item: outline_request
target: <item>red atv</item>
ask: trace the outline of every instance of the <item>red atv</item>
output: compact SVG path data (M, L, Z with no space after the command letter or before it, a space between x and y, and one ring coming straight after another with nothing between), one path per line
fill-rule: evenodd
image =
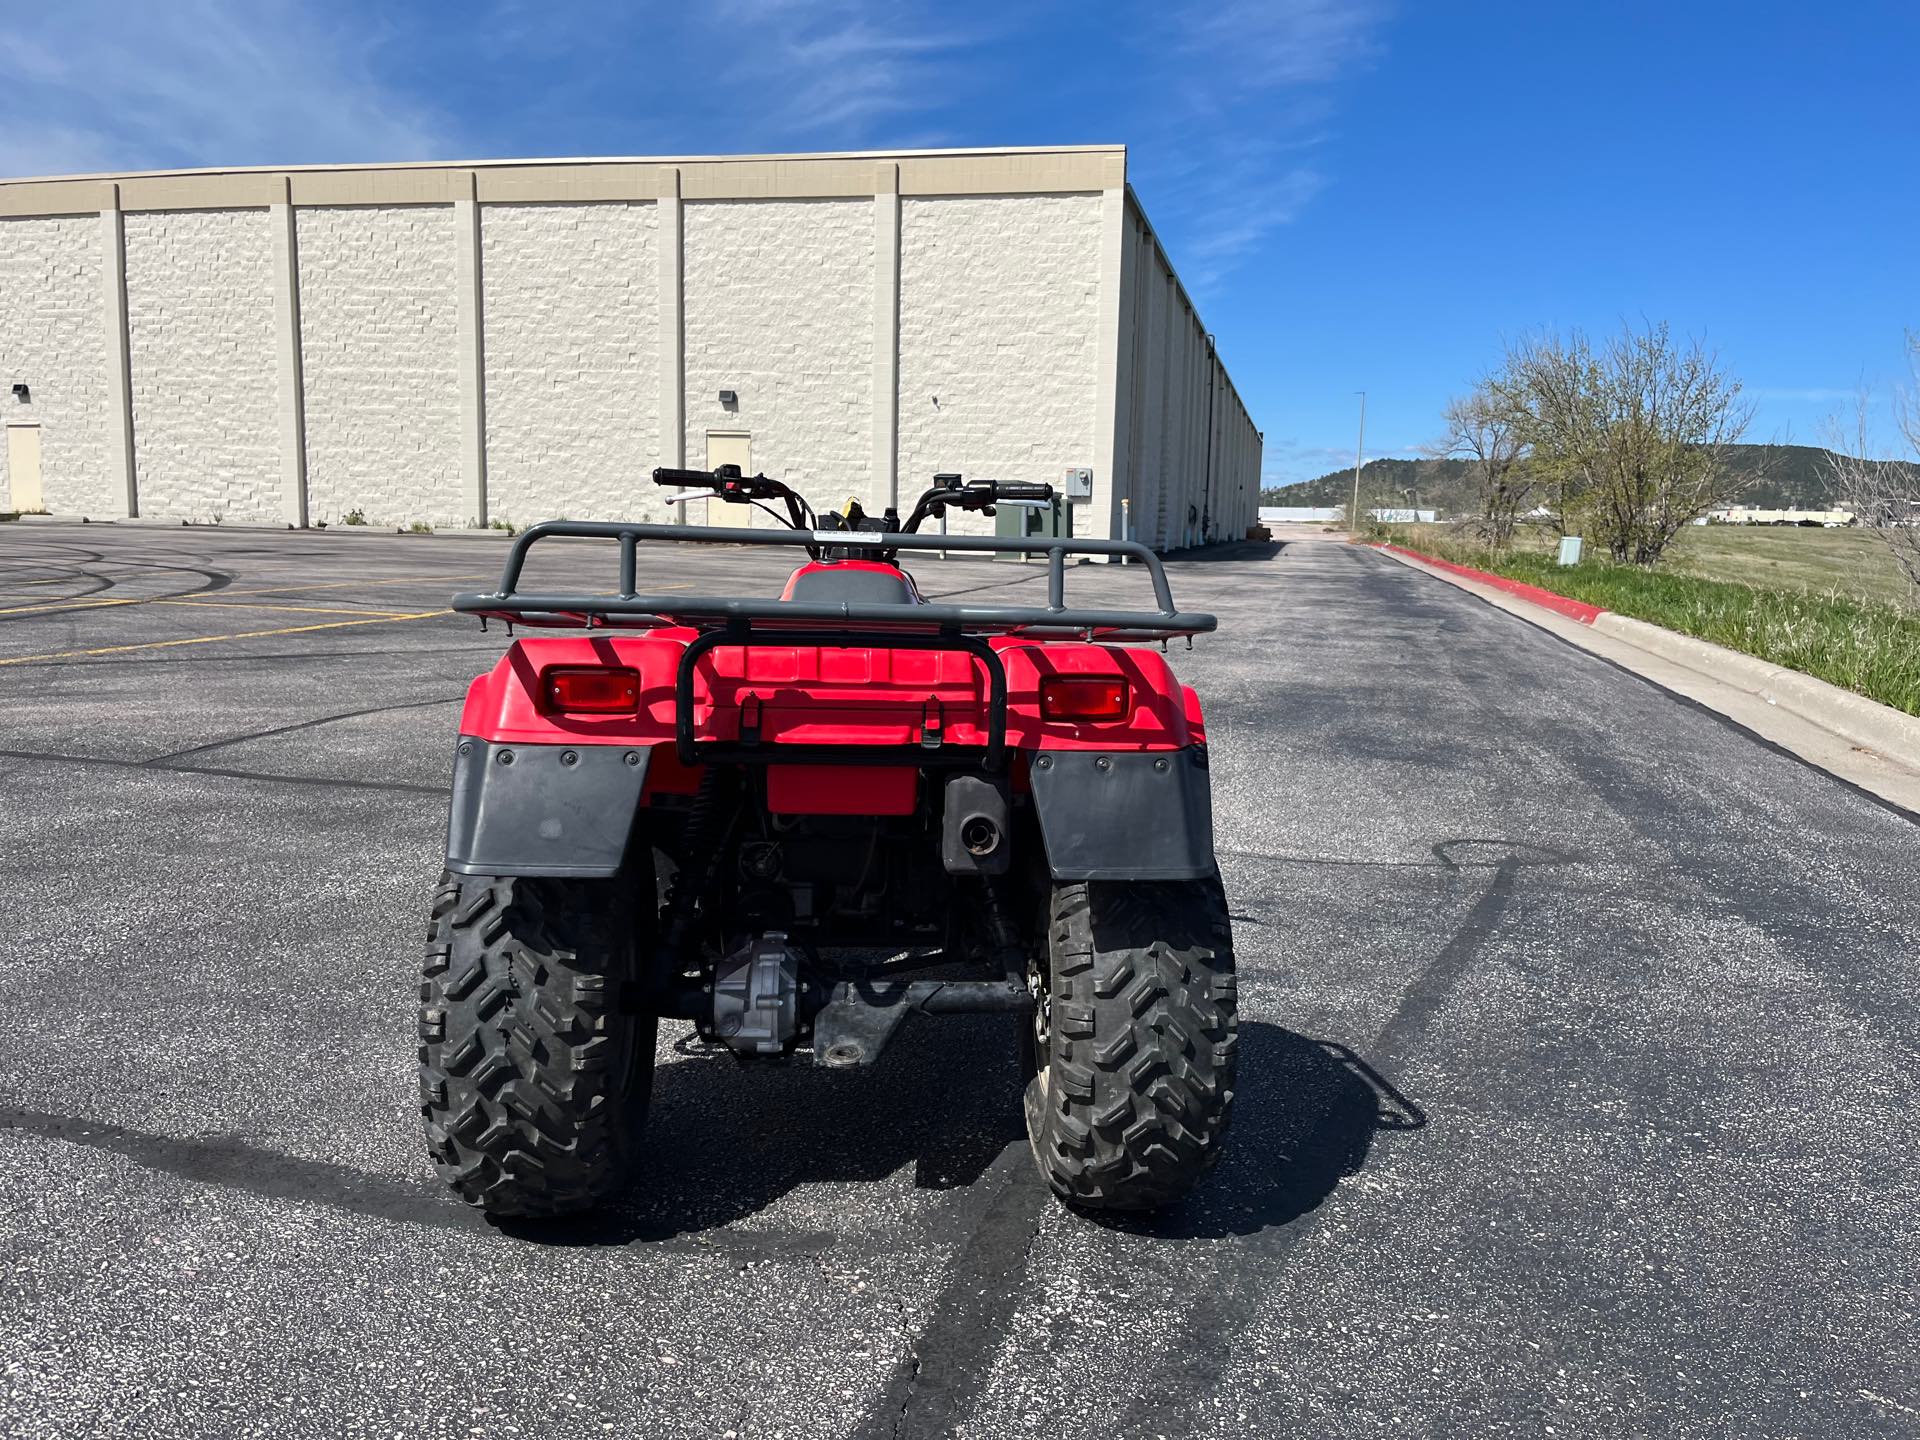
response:
M945 512L1053 502L1052 487L938 477L909 516L822 515L780 482L721 471L655 470L655 481L779 512L780 531L563 521L534 525L515 540L497 593L456 596L455 609L489 619L576 632L516 640L466 697L454 770L446 871L433 903L420 1015L423 1116L436 1167L463 1198L501 1217L577 1213L617 1194L636 1171L660 1017L691 1021L704 1041L752 1062L798 1056L842 1069L871 1065L907 1017L1011 1011L1023 1022L1027 1126L1038 1167L1061 1198L1092 1209L1153 1209L1179 1200L1217 1157L1233 1097L1237 1013L1230 926L1212 848L1207 752L1199 703L1156 651L1122 646L1212 631L1215 617L1177 611L1158 557L1134 542L919 535L920 523ZM809 552L777 600L644 594L638 585L641 542L783 545ZM1047 556L1045 607L926 602L897 558L910 551ZM613 594L519 592L530 549L560 536L617 541L621 583ZM1124 558L1147 567L1157 611L1071 609L1064 598L1068 556Z

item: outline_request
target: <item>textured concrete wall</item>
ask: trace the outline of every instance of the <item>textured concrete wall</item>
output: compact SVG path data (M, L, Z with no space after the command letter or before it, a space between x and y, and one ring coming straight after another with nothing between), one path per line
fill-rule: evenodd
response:
M266 210L144 212L124 216L129 340L137 479L142 516L271 524L281 520L272 246Z
M108 466L109 403L101 223L97 214L71 217L0 219L0 419L40 421L42 482L45 505L49 511L111 517L124 514L124 499ZM13 505L4 444L0 444L0 495ZM29 384L32 399L24 405L10 395L13 383Z
M1100 199L1098 195L910 198L902 200L900 296L900 469L902 497L919 493L936 472L957 471L972 477L1059 484L1064 467L1093 464L1099 376L1097 361ZM952 530L991 533L993 520L981 516L955 516Z
M685 362L688 465L705 466L707 430L750 430L755 469L793 484L820 506L839 506L851 494L872 502L874 208L872 200L688 202L684 207ZM738 392L738 408L725 409L716 398L722 388Z
M311 517L335 525L356 508L374 525L402 525L421 520L438 525L468 524L460 470L454 217L450 206L303 208L296 213Z
M662 361L683 334L687 463L704 464L708 430L749 431L755 467L797 483L820 504L884 503L873 445L896 404L901 494L910 501L937 471L1057 484L1065 468L1114 458L1119 475L1095 477L1102 517L1111 485L1132 499L1136 533L1161 547L1185 543L1196 504L1221 538L1237 532L1257 503L1260 443L1135 207L1095 193L905 197L898 202L898 384L888 396L886 268L875 245L893 245L891 198L688 200L683 204L682 329L674 332L660 205L646 200L482 205L480 279L489 510L520 524L550 515L656 518L664 509L645 475L673 445L662 433ZM475 508L463 479L461 235L451 204L299 207L295 213L310 515L332 524L357 509L374 525L470 523ZM135 471L145 515L279 523L283 512L282 377L274 327L275 250L267 210L131 212L125 218ZM55 511L121 515L101 219L88 216L0 220L0 387L19 379L34 386L30 412L0 393L0 408L42 421L46 502ZM1100 434L1102 333L1130 371L1111 434ZM986 517L959 517L958 529L991 530ZM1216 412L1211 437L1205 417L1211 374Z
M565 205L491 205L482 207L483 328L487 392L488 495L490 515L520 524L546 518L672 519L647 476L659 461L658 207L651 203Z

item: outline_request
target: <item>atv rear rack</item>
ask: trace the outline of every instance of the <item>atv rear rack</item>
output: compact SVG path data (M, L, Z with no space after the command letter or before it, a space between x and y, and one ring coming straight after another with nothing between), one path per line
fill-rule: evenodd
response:
M778 630L778 642L789 645L954 651L971 655L988 676L988 737L984 749L945 746L939 721L930 722L920 741L901 746L812 745L789 743L761 745L757 733L744 733L740 742L702 741L697 738L695 672L698 661L712 649L752 644L761 635L744 621L704 632L687 644L677 666L675 692L677 754L683 765L693 766L712 761L791 764L955 766L979 764L991 772L1004 768L1008 711L1008 687L1004 663L985 640L960 634L932 635L886 631L877 632Z
M522 624L567 628L684 626L700 630L724 628L762 633L789 628L960 634L1010 634L1126 641L1160 641L1214 631L1214 615L1177 610L1160 558L1140 542L1048 537L1018 538L859 531L754 530L657 524L559 520L532 525L513 541L497 592L456 595L453 610ZM641 542L774 546L792 548L979 554L1044 555L1048 560L1046 606L795 601L640 593L638 551ZM618 540L621 588L615 594L520 592L517 587L532 545L556 538ZM1103 557L1142 564L1148 569L1157 611L1082 609L1065 604L1066 562L1068 556Z

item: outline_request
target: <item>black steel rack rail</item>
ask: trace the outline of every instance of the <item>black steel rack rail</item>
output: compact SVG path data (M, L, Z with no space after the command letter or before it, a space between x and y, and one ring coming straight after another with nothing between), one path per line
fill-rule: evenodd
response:
M982 766L994 772L1004 768L1008 719L1008 684L1004 663L985 640L970 635L831 630L819 631L780 629L771 636L742 622L706 631L688 643L675 669L676 749L681 763L691 766L711 761L742 763L814 763L844 765ZM712 649L746 645L768 638L790 645L948 651L969 654L987 675L987 740L984 747L957 747L944 743L944 719L936 712L923 715L923 738L904 746L811 745L784 743L769 746L759 743L758 726L742 711L740 742L704 741L697 738L695 669L699 660Z
M859 644L853 631L955 635L1012 634L1115 641L1160 641L1214 631L1217 621L1211 614L1178 610L1159 557L1139 542L1049 537L1015 538L884 532L737 529L656 524L560 520L532 525L513 540L497 592L455 595L453 610L515 623L566 628L687 626L774 637L771 631L833 629L841 643ZM644 542L771 546L808 550L820 549L1042 555L1048 560L1045 607L971 604L791 601L643 593L639 587L639 546ZM541 541L563 538L613 540L619 543L619 591L611 594L519 591L519 584L529 551ZM1155 610L1093 609L1066 605L1066 563L1068 556L1118 559L1146 566L1154 594Z

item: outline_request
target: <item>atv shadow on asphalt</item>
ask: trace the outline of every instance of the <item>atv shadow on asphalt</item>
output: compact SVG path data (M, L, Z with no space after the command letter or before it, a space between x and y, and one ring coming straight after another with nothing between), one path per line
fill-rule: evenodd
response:
M589 1216L564 1221L501 1224L513 1234L541 1243L563 1245L642 1244L721 1228L764 1210L801 1185L824 1183L878 1184L911 1165L914 1188L942 1190L974 1184L1012 1141L1024 1142L1016 1021L989 1015L911 1019L874 1067L852 1072L815 1067L808 1059L743 1064L726 1051L701 1049L681 1038L656 1068L640 1179L616 1202Z
M951 1017L907 1029L872 1071L845 1074L805 1064L743 1066L726 1054L694 1052L659 1066L647 1142L649 1173L615 1205L582 1220L494 1223L499 1230L531 1241L561 1246L646 1244L714 1231L762 1212L799 1186L820 1183L879 1184L910 1165L916 1189L973 1187L1011 1147L1025 1148L1014 1025L1002 1017ZM1137 1236L1173 1240L1251 1234L1297 1222L1367 1161L1376 1132L1419 1130L1425 1114L1347 1047L1258 1022L1241 1023L1240 1091L1222 1163L1184 1206L1157 1216L1088 1215L1087 1219ZM22 1132L116 1154L147 1169L200 1183L379 1218L456 1229L488 1223L429 1181L285 1154L236 1133L177 1138L89 1118L0 1108L0 1131ZM789 1231L768 1238L772 1253L820 1251L835 1244L835 1231ZM1016 1152L1000 1172L1028 1176L1025 1155Z
M527 1239L553 1245L641 1245L724 1227L765 1209L799 1186L816 1183L878 1184L910 1165L918 1189L949 1189L976 1184L1011 1144L1025 1149L1013 1026L998 1017L952 1017L907 1029L872 1070L848 1074L805 1064L743 1066L724 1053L694 1053L659 1066L646 1144L648 1174L614 1205L583 1219L502 1226ZM1364 1165L1377 1132L1422 1129L1425 1113L1348 1047L1259 1022L1241 1023L1240 1088L1223 1160L1185 1204L1156 1216L1086 1213L1087 1220L1142 1237L1175 1240L1246 1235L1294 1223Z
M1167 1240L1215 1239L1286 1228L1316 1210L1342 1181L1358 1173L1369 1160L1377 1134L1422 1130L1428 1122L1424 1111L1347 1045L1258 1022L1241 1022L1239 1080L1232 1123L1218 1167L1181 1207L1151 1215L1089 1214L1088 1218L1120 1232Z

